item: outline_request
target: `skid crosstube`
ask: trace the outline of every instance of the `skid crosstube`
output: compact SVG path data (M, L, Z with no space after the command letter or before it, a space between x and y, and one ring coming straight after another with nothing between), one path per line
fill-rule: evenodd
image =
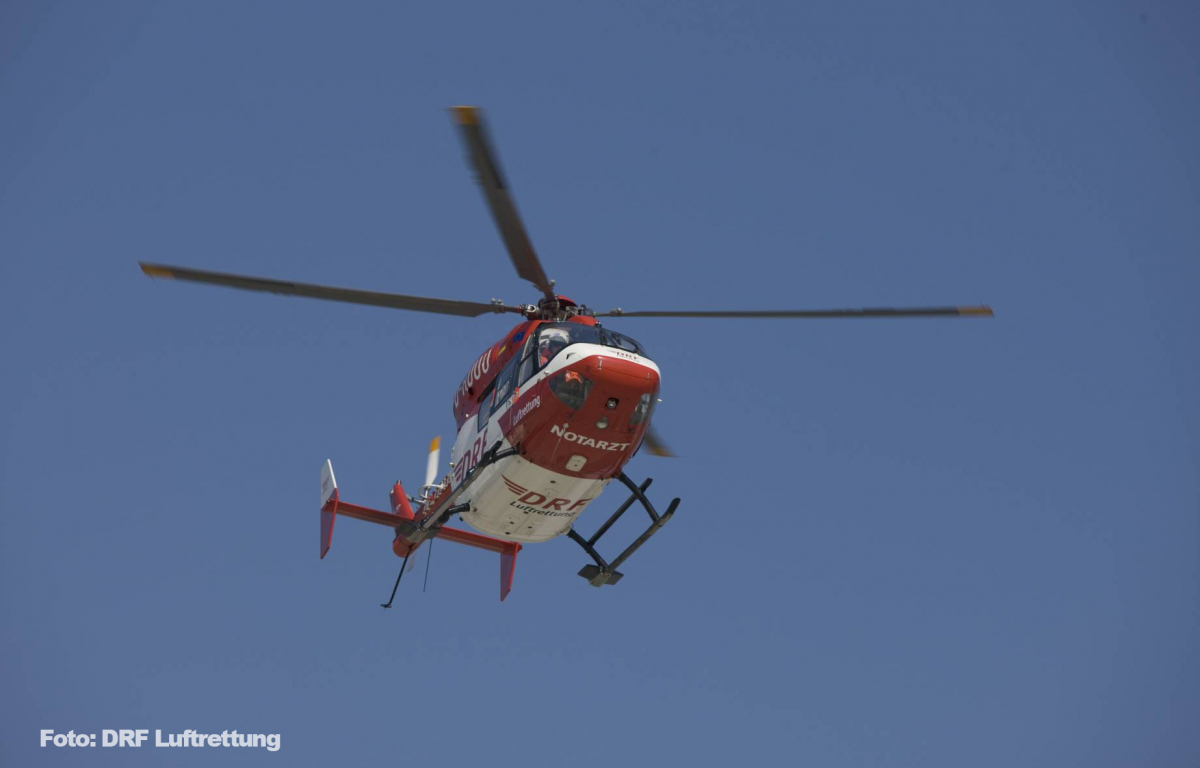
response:
M591 585L597 587L618 582L624 576L616 569L624 562L643 544L670 520L680 502L679 498L672 499L665 513L659 515L645 495L645 491L650 487L653 479L647 478L639 487L622 472L617 478L630 489L631 495L589 539L585 539L572 528L568 532L568 536L585 550L595 560L595 565L587 565L579 571L578 575L588 580ZM616 558L610 563L606 562L595 548L596 543L619 519L635 501L640 502L649 515L651 522L650 526Z

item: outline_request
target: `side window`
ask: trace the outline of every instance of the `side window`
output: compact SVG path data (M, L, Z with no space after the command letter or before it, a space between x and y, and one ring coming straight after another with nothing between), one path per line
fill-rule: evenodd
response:
M495 380L491 383L481 397L477 419L477 430L481 431L484 427L491 415L492 411L492 398L495 382Z
M533 375L536 359L537 342L535 334L531 334L522 355L516 380L516 386L522 386Z
M493 412L499 408L506 402L512 391L514 384L514 373L519 363L519 356L515 356L506 366L496 379L494 399Z

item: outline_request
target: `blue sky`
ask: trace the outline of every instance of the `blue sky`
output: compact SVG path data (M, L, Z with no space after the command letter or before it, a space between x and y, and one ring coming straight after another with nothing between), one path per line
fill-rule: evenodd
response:
M1185 766L1200 762L1198 507L1200 212L1200 13L1190 3L518 3L6 3L0 14L0 313L5 371L0 380L0 609L0 763L18 765L407 764L594 765ZM632 319L610 324L645 343L665 377L656 424L683 457L634 460L630 474L655 477L657 499L684 498L674 521L630 561L621 585L595 590L574 575L586 557L565 539L524 550L509 601L498 603L495 556L437 545L427 594L413 578L389 612L379 610L397 570L386 530L342 520L327 560L317 561L317 471L331 457L347 501L383 506L392 481L419 482L430 437L452 438L451 394L475 357L509 327L502 317L467 320L148 281L137 260L445 298L529 302L536 294L512 273L445 108L481 104L535 246L564 294L602 309L778 308L991 303L996 320L730 322ZM41 750L39 729L280 732L283 750ZM589 532L620 498L614 489L579 527Z

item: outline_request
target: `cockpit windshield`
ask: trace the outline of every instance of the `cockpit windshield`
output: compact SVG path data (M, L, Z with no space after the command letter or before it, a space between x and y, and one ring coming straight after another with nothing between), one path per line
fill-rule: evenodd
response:
M539 367L543 366L563 349L571 344L582 343L597 344L612 347L640 355L645 355L645 351L638 342L627 336L604 328L576 323L556 323L540 326L537 345L538 363Z
M540 326L537 335L529 340L522 357L517 378L517 386L522 386L529 377L549 363L557 354L570 345L582 343L603 345L623 350L642 356L646 354L641 345L630 337L604 328L576 323L548 323Z

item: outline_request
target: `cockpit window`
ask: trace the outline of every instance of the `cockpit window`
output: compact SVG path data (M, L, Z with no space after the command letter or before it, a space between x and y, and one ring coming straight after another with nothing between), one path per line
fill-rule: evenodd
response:
M604 328L576 323L554 323L541 326L538 333L535 360L537 370L542 368L561 351L571 344L582 343L598 344L624 350L639 355L646 355L642 346L632 338Z
M640 355L646 355L639 342L627 336L604 328L602 332L607 339L606 345L611 346Z
M540 326L537 335L531 335L523 352L516 380L518 386L522 386L535 373L543 368L564 349L572 344L583 343L603 345L642 355L646 354L643 348L638 342L627 336L601 327L584 325L579 323L548 323Z
M545 327L539 332L537 354L537 365L539 369L543 367L561 351L572 343L571 335L568 329L559 327Z

